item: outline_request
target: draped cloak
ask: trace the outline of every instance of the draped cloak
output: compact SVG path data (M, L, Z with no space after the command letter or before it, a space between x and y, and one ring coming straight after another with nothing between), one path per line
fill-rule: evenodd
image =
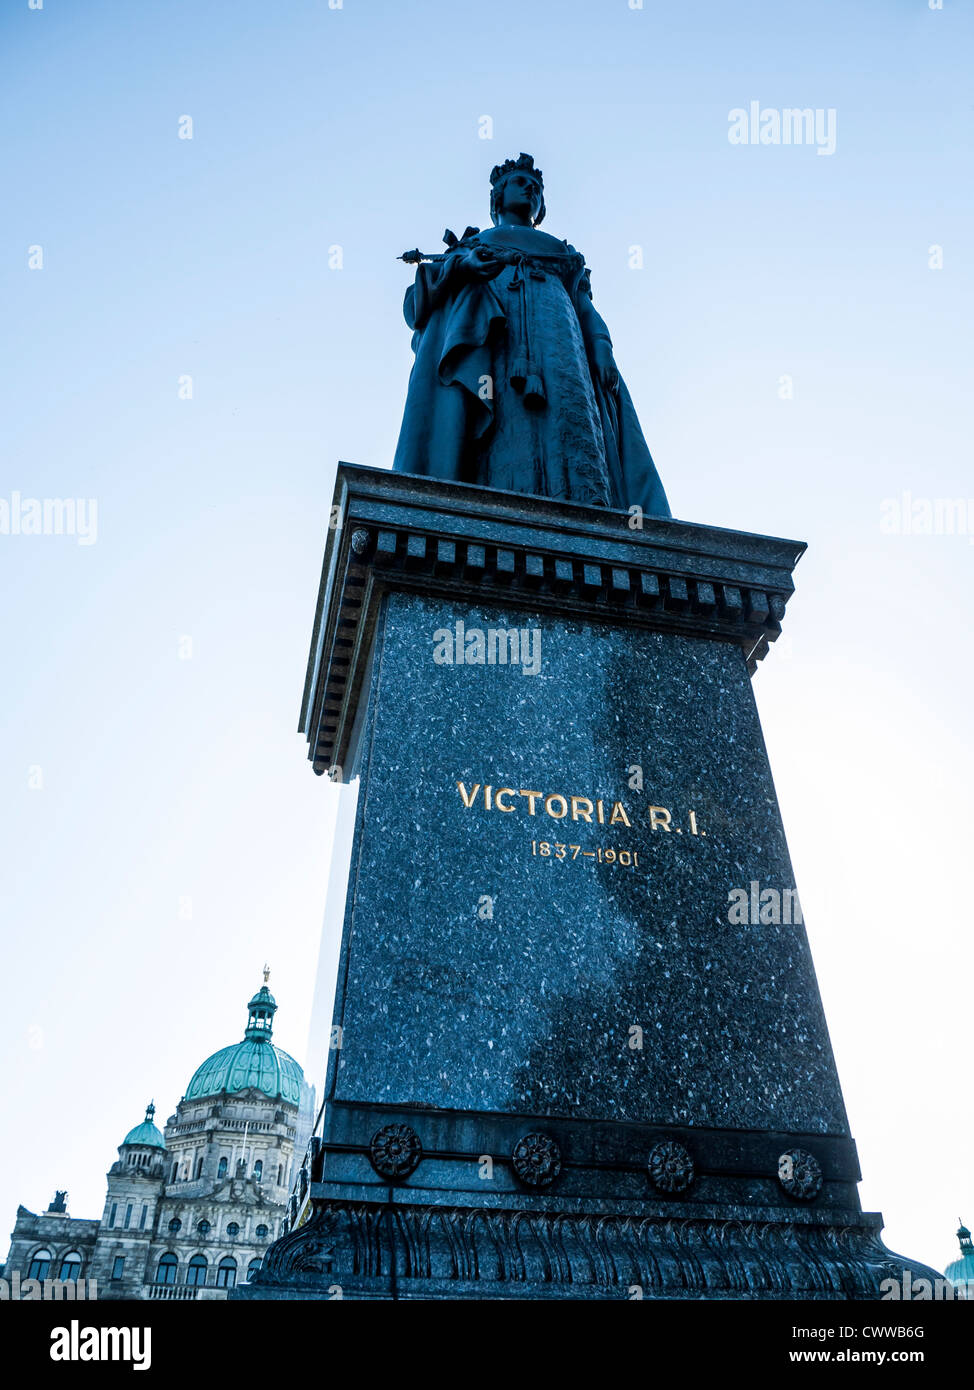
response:
M466 238L437 262L420 264L405 297L404 316L413 333L414 360L394 466L399 471L624 510L638 505L647 515L670 516L665 494L624 381L613 391L603 390L594 368L594 353L601 343L612 349L607 327L594 307L585 260L568 243L532 229L497 228ZM457 250L479 245L510 256L510 263L491 281L460 284L449 274Z

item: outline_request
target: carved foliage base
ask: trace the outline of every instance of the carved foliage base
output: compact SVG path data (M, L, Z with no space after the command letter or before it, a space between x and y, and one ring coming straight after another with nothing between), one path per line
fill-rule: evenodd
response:
M900 1277L905 1263L888 1251L873 1230L864 1226L840 1227L695 1219L630 1218L449 1207L384 1207L368 1203L324 1204L299 1228L280 1239L268 1250L253 1293L279 1297L289 1288L297 1298L332 1288L364 1296L387 1296L393 1285L399 1297L449 1297L451 1284L479 1297L811 1298L878 1299L882 1280Z

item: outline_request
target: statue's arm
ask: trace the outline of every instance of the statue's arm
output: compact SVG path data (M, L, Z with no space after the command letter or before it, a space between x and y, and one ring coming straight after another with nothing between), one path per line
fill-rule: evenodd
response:
M598 344L606 344L611 352L611 336L605 322L595 308L592 295L589 269L585 267L579 279L575 296L576 309L586 344L590 351Z
M506 260L475 240L460 243L440 261L423 263L418 266L414 283L407 291L404 304L404 313L408 326L415 331L423 328L433 312L451 298L465 285L486 283L496 277L504 267Z
M581 275L575 297L576 308L584 340L594 372L605 389L614 390L618 383L618 372L614 359L611 337L607 325L594 306L588 268Z
M451 256L442 262L419 264L414 282L406 291L404 303L404 315L407 325L414 331L424 328L431 315L449 296L452 278Z

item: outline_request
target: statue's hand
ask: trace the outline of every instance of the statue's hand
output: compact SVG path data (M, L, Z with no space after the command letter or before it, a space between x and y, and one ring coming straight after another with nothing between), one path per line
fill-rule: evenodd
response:
M617 390L619 381L619 374L610 345L604 341L598 341L594 347L592 355L595 373L598 382L606 392L613 392Z
M505 259L497 256L487 247L480 245L467 247L458 251L451 259L451 276L457 284L468 283L484 283L496 277L504 267L506 263Z

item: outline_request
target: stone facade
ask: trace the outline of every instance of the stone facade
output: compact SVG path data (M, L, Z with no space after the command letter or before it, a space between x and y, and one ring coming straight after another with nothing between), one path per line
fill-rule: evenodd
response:
M280 1235L297 1154L300 1163L313 1122L314 1095L296 1062L271 1042L271 1026L276 1004L265 985L250 1002L245 1040L211 1056L198 1068L163 1133L154 1124L154 1105L147 1107L145 1120L127 1134L107 1175L106 1200L100 1220L72 1218L66 1210L65 1193L58 1193L47 1211L37 1214L20 1205L4 1274L9 1283L17 1275L22 1297L40 1297L40 1284L47 1279L85 1280L77 1294L90 1296L90 1281L96 1281L99 1299L225 1299L229 1289L254 1274L268 1245ZM31 1277L38 1282L38 1293L27 1286Z

